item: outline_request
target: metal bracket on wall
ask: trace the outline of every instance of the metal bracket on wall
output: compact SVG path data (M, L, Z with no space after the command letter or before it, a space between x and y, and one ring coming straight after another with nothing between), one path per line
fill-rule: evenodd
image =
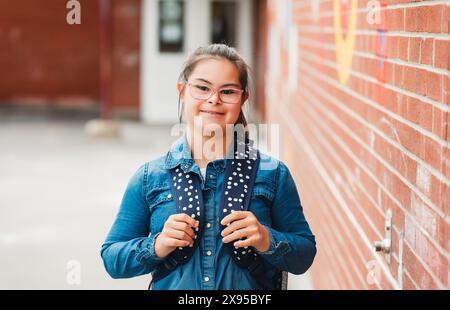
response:
M392 239L392 212L389 208L386 212L385 217L385 223L384 227L385 235L384 239L379 241L375 241L374 245L377 252L381 252L385 253L385 258L387 263L390 264Z

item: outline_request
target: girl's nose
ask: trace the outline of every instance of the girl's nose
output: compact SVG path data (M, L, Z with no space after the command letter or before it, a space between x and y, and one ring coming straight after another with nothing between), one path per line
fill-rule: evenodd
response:
M216 104L220 103L220 99L219 94L216 90L208 100L208 103L215 104Z

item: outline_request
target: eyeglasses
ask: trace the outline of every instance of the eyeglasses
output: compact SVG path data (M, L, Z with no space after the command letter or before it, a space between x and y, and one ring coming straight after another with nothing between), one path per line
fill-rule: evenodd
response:
M196 99L201 100L206 100L212 97L216 91L218 91L220 100L224 103L229 104L235 104L239 103L242 94L244 90L232 87L225 87L217 89L213 89L213 88L205 84L197 83L188 83L189 88L191 96Z

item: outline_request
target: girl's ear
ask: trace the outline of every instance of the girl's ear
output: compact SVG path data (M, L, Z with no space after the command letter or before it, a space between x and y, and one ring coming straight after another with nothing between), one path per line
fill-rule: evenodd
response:
M249 96L249 93L248 92L244 92L242 95L242 105L245 103Z
M177 88L181 99L185 99L183 98L184 96L184 89L186 84L182 82L178 82L180 83L177 83Z

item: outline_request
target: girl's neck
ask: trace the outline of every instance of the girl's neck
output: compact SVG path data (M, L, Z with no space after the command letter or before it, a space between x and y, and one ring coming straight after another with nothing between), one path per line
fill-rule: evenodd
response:
M226 136L206 135L199 131L192 131L188 126L186 133L188 142L192 153L192 157L197 164L198 164L201 169L207 166L208 162L218 159L223 159L227 153L229 145Z

